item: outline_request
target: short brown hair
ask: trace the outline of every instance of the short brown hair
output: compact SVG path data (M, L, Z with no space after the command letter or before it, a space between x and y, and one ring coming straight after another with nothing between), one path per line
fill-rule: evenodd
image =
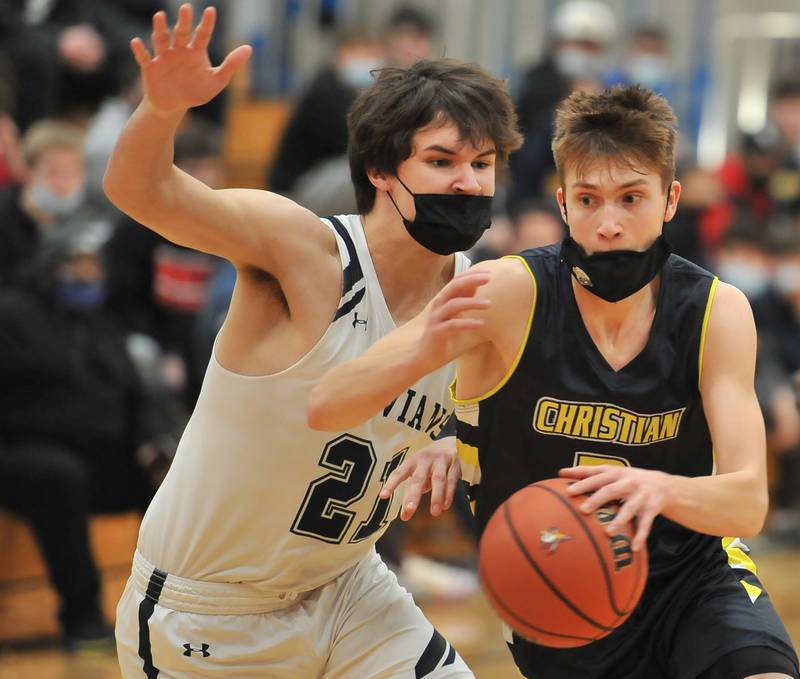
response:
M588 163L603 157L617 159L634 169L650 168L659 172L665 190L675 177L676 117L666 100L650 90L638 85L610 87L598 94L575 92L565 99L557 109L552 149L560 181L564 187L566 168L574 167L579 177Z
M362 92L348 114L348 156L359 212L364 214L373 209L376 191L366 174L369 169L394 174L399 164L413 153L412 142L415 133L438 119L443 123L452 122L458 127L462 137L476 146L490 139L495 144L498 162L504 163L510 153L521 145L522 139L518 131L515 110L502 80L494 78L477 65L449 59L419 61L408 68L382 68L375 83Z
M57 119L42 119L31 125L23 136L22 143L26 161L31 166L35 165L43 153L53 148L70 148L83 155L84 132L74 124Z

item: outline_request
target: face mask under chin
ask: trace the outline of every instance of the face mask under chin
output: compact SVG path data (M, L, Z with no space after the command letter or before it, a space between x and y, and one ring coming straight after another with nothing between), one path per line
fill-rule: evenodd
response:
M82 186L65 195L61 195L54 192L43 184L37 183L32 186L31 190L31 194L33 201L38 208L45 213L57 217L65 217L70 215L76 211L84 201L85 193L85 187Z
M670 188L666 199L660 234L649 247L643 251L625 250L616 250L587 254L584 248L569 235L561 243L561 261L569 267L570 275L586 290L607 302L616 303L636 293L652 281L661 271L672 251L671 247L663 234L663 230L669 206ZM566 194L563 198L564 221L567 221Z
M662 234L644 251L620 250L596 253L589 255L571 236L562 241L561 252L561 260L568 266L571 276L586 290L605 301L614 303L623 300L642 289L656 277L671 253L671 248Z

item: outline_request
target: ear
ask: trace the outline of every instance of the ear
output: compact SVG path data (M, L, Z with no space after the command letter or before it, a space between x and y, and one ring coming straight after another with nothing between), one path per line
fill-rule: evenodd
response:
M566 207L564 201L564 195L563 188L559 187L556 192L556 200L558 204L560 213L565 224L567 224L567 212Z
M392 187L389 179L384 171L374 169L370 169L366 172L369 180L377 190L387 191Z
M676 180L672 182L668 191L668 198L664 221L669 222L675 215L680 197L682 188L681 184Z

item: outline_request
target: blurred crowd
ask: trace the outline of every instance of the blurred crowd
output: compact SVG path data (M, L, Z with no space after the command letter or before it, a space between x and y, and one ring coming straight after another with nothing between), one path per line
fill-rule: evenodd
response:
M99 637L109 632L100 612L98 575L89 549L87 527L91 514L144 508L167 470L178 439L198 393L214 339L226 313L236 276L228 263L169 242L116 211L103 196L102 175L115 140L141 97L139 74L127 48L130 37L149 34L149 19L165 3L145 0L0 0L0 380L0 507L28 519L37 535L61 598L61 621L67 643ZM740 288L751 300L759 332L757 389L767 425L773 510L768 529L775 539L800 546L800 413L797 402L800 379L800 78L771 82L768 123L759 133L744 135L720 168L704 169L691 162L707 78L699 67L687 89L676 78L667 27L647 24L621 36L613 10L598 0L568 0L555 7L543 58L520 68L511 81L525 143L499 181L493 226L471 254L474 262L560 241L566 230L554 200L557 179L550 149L553 115L558 102L575 89L597 90L613 84L638 82L673 100L679 90L691 92L681 125L681 161L677 178L684 186L678 214L664 229L674 250ZM346 112L358 93L384 64L403 65L442 54L435 20L417 7L399 3L383 26L328 27L338 33L330 59L296 97L276 155L264 177L264 187L289 196L320 215L356 212L346 153ZM175 164L215 189L227 186L223 142L227 104L224 94L188 116L175 141ZM406 560L407 579L419 588L469 591L477 586L475 578ZM382 546L384 557L403 571L402 538L390 533ZM211 59L217 64L224 50L212 42Z

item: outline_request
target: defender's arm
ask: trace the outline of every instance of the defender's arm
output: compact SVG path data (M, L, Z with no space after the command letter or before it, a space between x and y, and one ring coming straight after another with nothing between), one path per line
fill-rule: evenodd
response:
M139 38L132 41L132 49L142 71L144 98L126 126L110 159L104 181L104 189L113 203L136 220L176 243L225 257L238 265L250 265L269 272L281 279L283 262L311 256L322 248L335 251L335 239L313 214L281 196L254 190L214 190L173 166L173 137L186 110L210 100L227 85L235 71L247 62L251 49L244 45L231 52L220 67L211 67L206 51L213 29L215 10L207 8L193 36L191 5L182 5L174 32L168 29L164 12L157 13L153 20L154 56L150 55Z
M378 341L360 357L336 367L324 375L311 394L307 410L308 424L312 429L340 431L369 419L400 393L427 374L441 367L475 346L487 341L483 331L485 323L482 313L490 306L489 299L475 295L478 289L490 280L486 271L471 270L455 277L418 316Z

